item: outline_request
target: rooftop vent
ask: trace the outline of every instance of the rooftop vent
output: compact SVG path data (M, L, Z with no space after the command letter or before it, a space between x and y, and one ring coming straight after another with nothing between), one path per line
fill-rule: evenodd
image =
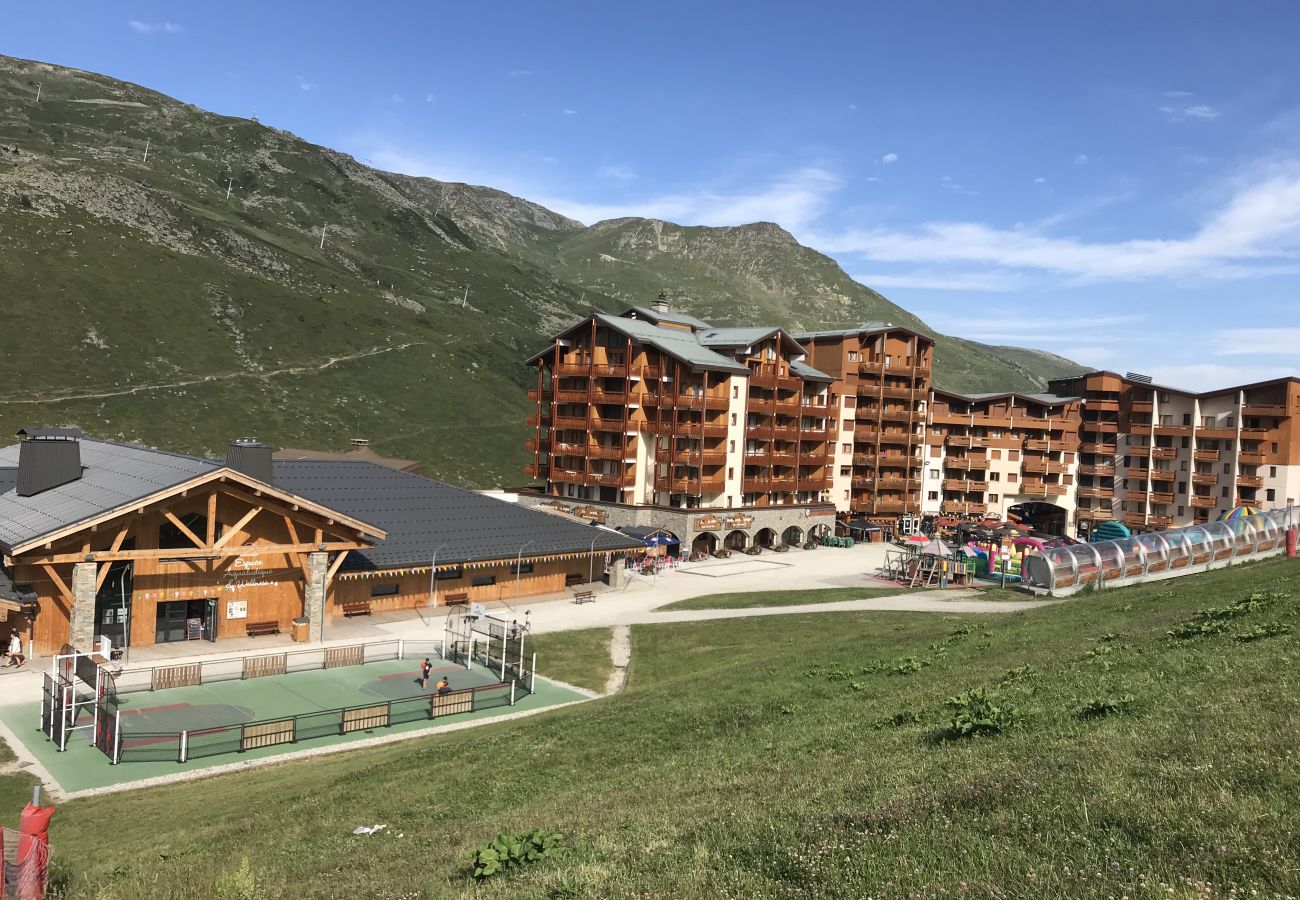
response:
M652 310L662 315L671 312L671 307L666 292L661 291L651 305Z
M45 491L80 479L82 472L79 440L83 434L77 429L24 428L18 433L21 438L16 486L17 496L30 497Z
M273 480L272 448L252 438L240 438L229 445L226 460L226 466L267 484L271 484Z
M1131 372L1127 372L1125 377L1128 380L1148 384L1153 383L1153 378L1152 376Z
M354 438L350 441L352 450L359 450L368 449L370 444L369 439L359 438Z

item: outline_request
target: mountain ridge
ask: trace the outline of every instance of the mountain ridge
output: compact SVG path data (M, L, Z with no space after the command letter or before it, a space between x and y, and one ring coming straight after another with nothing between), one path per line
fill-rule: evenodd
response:
M935 334L919 319L848 276L836 263L770 221L714 229L628 216L587 225L495 188L385 172L257 121L210 113L147 88L88 72L0 56L0 281L7 286L0 308L23 347L0 355L0 427L73 422L91 432L194 452L219 452L226 440L248 433L282 445L344 448L351 437L368 437L382 453L422 460L431 474L474 485L520 483L530 371L521 362L556 331L594 309L616 312L667 291L682 310L719 324L774 324L793 329L883 320ZM952 389L1031 388L1080 368L1067 360L1019 348L997 349L937 334L939 384Z

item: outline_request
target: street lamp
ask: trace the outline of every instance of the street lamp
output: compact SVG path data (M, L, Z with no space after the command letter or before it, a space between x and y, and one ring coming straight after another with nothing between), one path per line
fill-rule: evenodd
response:
M588 585L594 580L594 546L599 535L593 536L593 538L589 555L589 576Z
M521 546L517 555L516 572L516 596L513 611L517 614L517 607L519 603L520 593L522 556L523 550L536 542L531 540Z
M432 556L430 583L429 615L426 621L426 627L431 627L431 622L433 611L436 607L436 561L438 552L448 547L447 543L443 543L434 549Z

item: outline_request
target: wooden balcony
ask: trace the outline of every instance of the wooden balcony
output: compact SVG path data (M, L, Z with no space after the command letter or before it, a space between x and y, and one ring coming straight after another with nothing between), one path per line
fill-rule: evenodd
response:
M654 480L655 490L672 493L697 494L718 493L725 489L725 479L719 476L691 477L681 478L669 476L656 476Z
M880 417L882 421L909 422L920 417L919 413L905 406L887 404L881 413Z
M625 363L605 363L597 364L593 362L577 363L563 362L554 367L554 374L561 376L623 377L628 377L630 371L635 371L637 367L630 367Z
M1129 403L1129 411L1134 414L1153 414L1153 402L1149 400L1134 400Z
M551 402L551 392L544 390L540 392L536 389L529 389L527 392L527 398L529 401L536 402L540 399L544 402Z
M1173 527L1173 516L1152 514L1148 519L1147 527L1154 529L1167 529Z
M530 452L537 452L545 454L550 452L551 440L544 438L540 439L530 438L525 441L525 449Z
M1154 433L1159 436L1186 437L1190 437L1192 432L1192 425L1155 424L1153 428Z
M1120 408L1120 400L1117 398L1086 398L1085 409L1106 412L1117 412Z
M1157 467L1150 470L1150 477L1153 482L1169 482L1177 480L1178 474L1175 470L1171 469Z
M1113 509L1109 506L1101 506L1097 507L1080 507L1076 509L1076 519L1080 521L1106 521L1111 519L1113 515Z
M1150 456L1155 459L1170 460L1176 459L1178 455L1177 449L1173 447L1152 447Z
M916 389L904 387L883 386L874 395L887 398L902 399L912 399L916 397L918 393Z
M802 491L820 491L832 489L833 485L832 477L828 475L820 476L799 476L797 483L797 490Z
M526 477L536 479L545 479L548 477L549 469L548 465L544 463L538 464L528 464L524 466L524 473Z
M1193 454L1193 460L1200 461L1217 462L1220 458L1220 450L1196 449Z
M1068 472L1069 466L1061 462L1047 460L1039 458L1024 458L1021 463L1022 470L1026 472L1041 473L1062 474Z
M1263 440L1268 439L1273 430L1266 428L1243 427L1240 433L1243 440Z
M885 430L880 432L878 440L879 444L885 444L897 446L908 445L920 442L921 438L913 432L907 431Z
M1280 404L1259 403L1248 401L1243 405L1242 414L1249 417L1284 417L1288 414L1285 405Z
M875 464L877 457L875 453L867 453L854 453L852 456L852 464L856 466L870 466Z
M1146 495L1150 503L1155 504L1161 504L1166 505L1174 502L1174 494L1171 492L1153 491Z
M1085 487L1080 486L1076 490L1077 496L1088 498L1110 500L1114 498L1114 489L1111 487L1101 487L1097 486Z
M904 478L888 475L883 475L876 479L876 488L879 490L891 490L895 491L920 489L921 484L920 479L914 478Z
M1116 474L1116 467L1113 465L1083 465L1078 468L1078 474L1082 475L1109 478L1113 478Z
M982 515L988 511L988 505L984 503L969 502L963 501L943 501L941 505L941 513L948 515Z
M1240 488L1260 488L1264 485L1262 477L1256 476L1239 475L1237 478L1237 486Z
M779 372L774 366L765 364L758 367L749 377L749 385L757 387L774 389L779 388L794 391L802 390L803 382L800 377Z
M882 453L877 456L876 461L876 465L881 468L919 468L923 467L923 461L918 457L901 454Z
M768 415L774 414L775 410L775 401L771 399L767 399L751 397L747 401L747 412L751 414Z
M589 426L589 421L586 417L556 416L552 420L552 427L561 430L588 430Z
M944 459L944 468L949 469L963 471L971 468L971 463L970 458L963 456L957 457L948 457Z
M1136 511L1129 511L1123 514L1123 522L1128 525L1133 526L1146 526L1146 516L1144 512Z
M1018 487L1007 485L1003 488L1007 493L1031 496L1063 496L1068 493L1068 486L1059 484L1028 481L1022 481Z
M965 448L980 447L984 446L983 439L970 436L971 435L953 435L951 434L946 437L945 442L949 447L960 447Z
M890 499L881 498L874 501L874 508L876 512L887 513L901 513L918 510L919 505L918 501L913 500Z
M1262 452L1247 451L1243 450L1237 454L1237 460L1239 464L1252 466L1264 464L1265 457Z
M988 490L988 482L984 481L965 479L945 479L942 483L942 489L946 491L973 492L984 492Z
M1113 457L1117 451L1117 445L1113 444L1097 442L1085 442L1080 443L1079 448L1079 452L1086 454L1093 454Z
M1196 485L1208 485L1212 486L1217 485L1219 478L1216 473L1192 473L1190 481Z
M1189 498L1189 506L1196 508L1205 508L1207 509L1216 507L1220 500L1214 496L1195 494Z

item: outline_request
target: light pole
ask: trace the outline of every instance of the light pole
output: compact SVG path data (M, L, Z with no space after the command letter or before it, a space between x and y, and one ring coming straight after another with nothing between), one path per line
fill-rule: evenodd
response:
M517 616L517 607L519 603L520 593L522 554L525 549L536 542L531 540L521 546L517 555L516 572L516 595L513 610Z
M426 627L431 627L431 621L434 609L436 608L436 561L438 552L449 546L444 542L433 550L431 565L429 611L429 615L426 621Z
M589 555L589 578L588 585L594 580L594 545L599 536L600 535L595 535L591 543L591 547Z

